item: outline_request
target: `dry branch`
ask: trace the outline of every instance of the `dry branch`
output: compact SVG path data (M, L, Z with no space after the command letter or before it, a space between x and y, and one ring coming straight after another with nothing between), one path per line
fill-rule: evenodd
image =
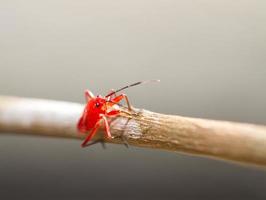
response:
M124 115L114 119L111 124L111 132L114 136L125 136L130 145L175 151L179 151L187 153L203 155L221 159L266 166L266 127L257 125L200 119L183 117L179 116L165 115L144 110L134 109L137 114L129 115ZM78 133L76 129L76 123L83 109L83 105L76 103L13 97L0 96L0 132L7 133L18 133L82 139L86 136ZM124 143L119 137L117 139L107 140L107 142L118 143Z

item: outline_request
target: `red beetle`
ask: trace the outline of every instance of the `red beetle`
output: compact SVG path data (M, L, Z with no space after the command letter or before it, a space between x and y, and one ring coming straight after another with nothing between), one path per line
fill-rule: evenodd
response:
M149 82L154 81L160 81L158 80L151 80L147 81L141 81L121 88L117 90L112 90L110 93L103 97L99 95L95 97L91 91L87 90L85 92L85 98L87 103L84 110L82 115L77 123L77 127L79 131L85 133L90 130L91 131L80 146L85 147L95 134L100 126L100 122L103 120L105 126L106 138L112 138L108 121L107 122L107 117L114 117L120 114L121 112L118 105L121 100L125 99L127 104L128 110L130 111L132 110L127 96L125 94L121 94L117 96L117 93L121 91L130 87Z

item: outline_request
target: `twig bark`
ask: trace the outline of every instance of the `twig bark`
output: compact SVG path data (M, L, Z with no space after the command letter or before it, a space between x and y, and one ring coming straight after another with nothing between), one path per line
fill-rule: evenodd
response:
M133 109L137 114L128 115L124 114L111 121L111 133L118 138L105 141L115 143L123 143L121 136L125 137L130 145L174 151L179 151L187 153L208 156L221 159L266 166L266 127L257 125L192 118L160 114L145 110ZM82 112L84 105L76 103L64 102L47 100L0 96L0 132L7 133L18 133L82 139L86 136L77 132L76 127L76 123Z

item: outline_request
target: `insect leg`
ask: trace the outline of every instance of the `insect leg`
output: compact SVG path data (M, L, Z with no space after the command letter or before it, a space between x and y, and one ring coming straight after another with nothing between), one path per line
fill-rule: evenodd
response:
M85 99L87 103L92 97L93 99L94 95L91 91L87 90L85 90Z
M109 112L105 114L110 117L114 117L120 113L120 110L112 110Z
M116 97L117 95L114 89L112 89L108 92L113 94L111 96L110 94L110 98L111 100L113 96Z
M106 134L107 138L112 138L110 131L110 127L107 119L104 115L101 115L101 116L104 121Z
M97 131L100 125L100 124L98 121L95 126L93 128L90 133L86 138L81 145L82 147L86 147L86 145L91 139L95 134Z
M112 100L113 103L115 104L119 103L122 99L125 99L128 107L128 110L131 111L132 110L127 96L128 95L122 94L118 96L113 99Z

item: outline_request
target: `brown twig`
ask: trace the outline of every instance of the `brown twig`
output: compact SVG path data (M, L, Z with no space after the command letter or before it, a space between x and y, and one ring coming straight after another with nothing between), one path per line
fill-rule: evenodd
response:
M125 137L130 145L175 151L179 151L187 153L209 156L222 159L266 166L266 127L257 125L200 119L177 116L159 114L145 110L134 109L134 114L124 114L114 119L111 123L111 134L119 138L106 141L114 143L124 143L120 136ZM0 132L7 133L7 132L62 137L83 139L85 135L78 133L76 129L76 123L83 110L83 105L75 103L46 100L24 98L0 96Z

